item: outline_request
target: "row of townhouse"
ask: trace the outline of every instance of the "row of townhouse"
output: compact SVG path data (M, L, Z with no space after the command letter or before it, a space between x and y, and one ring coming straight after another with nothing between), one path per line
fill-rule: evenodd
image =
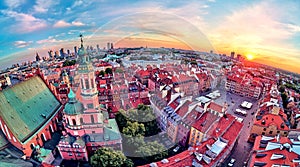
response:
M290 124L282 106L281 97L278 91L277 86L275 83L271 88L270 90L265 96L259 103L259 108L256 115L255 115L248 140L248 141L253 142L255 141L256 136L264 135L267 136L277 136L275 135L287 136L290 129Z
M258 99L261 97L263 90L264 86L260 79L259 78L255 78L250 75L246 73L236 73L236 72L227 75L227 81L226 79L225 89L230 92L241 95L242 96Z

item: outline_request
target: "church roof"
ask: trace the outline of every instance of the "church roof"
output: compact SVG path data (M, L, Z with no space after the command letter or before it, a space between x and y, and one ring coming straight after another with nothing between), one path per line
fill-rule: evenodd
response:
M81 114L83 110L83 104L76 100L76 95L71 88L70 91L68 95L68 99L69 99L68 103L65 105L64 112L69 115L72 115Z
M38 132L39 129L46 125L49 120L56 114L61 106L60 102L58 101L40 77L36 76L28 80L15 85L0 92L0 116L17 139L23 143L25 143Z
M68 95L69 100L70 99L72 99L76 98L76 94L74 93L72 89L70 89L70 91Z
M0 151L1 149L1 148L5 147L8 143L7 139L6 138L2 132L0 130Z
M68 115L74 115L81 114L83 110L83 106L81 102L80 104L80 102L76 100L75 102L69 103L69 102L65 105L64 112Z

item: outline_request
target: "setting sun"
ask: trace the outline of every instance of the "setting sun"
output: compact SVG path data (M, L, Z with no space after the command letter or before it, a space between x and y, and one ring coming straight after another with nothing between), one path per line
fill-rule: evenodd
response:
M248 60L253 60L254 58L255 57L251 54L247 54L246 57Z

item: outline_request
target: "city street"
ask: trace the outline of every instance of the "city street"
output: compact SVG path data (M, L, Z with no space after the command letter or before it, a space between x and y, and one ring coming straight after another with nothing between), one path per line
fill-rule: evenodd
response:
M237 159L234 165L234 166L238 167L242 167L249 156L252 148L252 144L248 143L247 140L249 136L252 123L252 121L258 108L258 101L255 99L251 99L227 92L224 90L220 90L221 95L222 96L217 99L213 100L216 102L220 104L222 104L226 101L229 105L227 112L228 113L240 118L244 119L243 121L244 125L237 143L233 150L231 154L223 164L223 166L227 166L227 165L231 158ZM240 106L243 101L247 101L253 103L253 104L252 108L248 110L246 109L241 108ZM235 114L234 111L238 108L247 111L247 116L243 116Z

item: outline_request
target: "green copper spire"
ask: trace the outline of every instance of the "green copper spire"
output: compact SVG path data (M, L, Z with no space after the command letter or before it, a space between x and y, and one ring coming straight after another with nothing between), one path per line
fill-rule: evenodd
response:
M75 115L80 114L83 110L83 106L81 102L80 104L80 102L76 100L76 95L71 88L70 91L68 95L69 100L67 104L65 105L64 112L69 115Z
M76 95L72 90L71 88L70 91L68 95L69 100L77 98L76 97Z

